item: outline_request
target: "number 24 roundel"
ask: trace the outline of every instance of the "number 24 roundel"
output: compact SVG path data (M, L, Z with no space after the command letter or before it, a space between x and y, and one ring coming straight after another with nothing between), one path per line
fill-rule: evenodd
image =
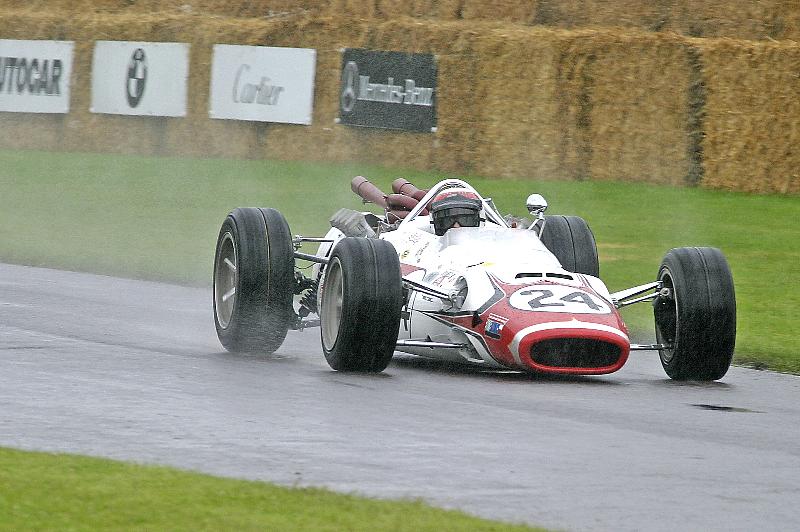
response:
M512 307L526 311L584 314L607 314L611 312L609 305L599 297L579 289L572 287L557 285L538 285L536 286L528 286L513 293L509 299L509 303Z

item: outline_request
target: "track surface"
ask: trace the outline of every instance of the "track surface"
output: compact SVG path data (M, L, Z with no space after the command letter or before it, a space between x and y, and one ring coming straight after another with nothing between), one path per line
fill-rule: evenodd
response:
M555 379L508 373L484 373L435 364L414 357L396 358L385 373L371 377L331 372L321 355L317 329L293 334L273 357L240 356L224 353L215 336L208 290L0 264L0 445L28 449L62 451L177 466L227 476L268 480L289 485L317 485L379 497L421 497L433 504L492 518L574 530L787 530L800 528L800 378L733 367L720 384L677 383L666 380L655 353L635 353L624 370L607 377Z

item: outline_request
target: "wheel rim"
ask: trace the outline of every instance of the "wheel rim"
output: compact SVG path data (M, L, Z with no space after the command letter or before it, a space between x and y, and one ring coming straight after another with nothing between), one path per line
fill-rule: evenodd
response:
M344 285L341 264L338 258L334 257L328 265L325 277L322 297L321 322L321 333L324 348L329 351L333 349L336 343L342 318L342 312Z
M214 287L215 309L217 321L223 329L229 326L236 300L236 292L238 281L238 266L236 248L231 232L226 232L222 238L216 262L216 269L214 277Z
M677 343L679 335L678 303L673 280L668 270L664 270L659 278L662 283L662 288L668 288L671 293L671 303L668 308L670 312L669 316L673 320L665 319L657 320L656 324L657 328L658 336L657 340L661 343L672 344L672 349L664 349L660 350L661 357L665 362L669 363L672 359Z

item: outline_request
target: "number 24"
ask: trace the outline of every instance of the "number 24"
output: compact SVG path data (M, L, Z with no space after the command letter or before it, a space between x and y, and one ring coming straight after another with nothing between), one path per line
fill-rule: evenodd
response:
M558 307L565 306L565 303L573 303L584 304L593 310L601 310L602 307L597 304L588 294L579 291L573 292L560 298L554 302L547 302L546 300L553 297L553 292L545 289L532 289L528 291L520 292L520 295L539 295L529 300L528 304L533 311L545 307Z

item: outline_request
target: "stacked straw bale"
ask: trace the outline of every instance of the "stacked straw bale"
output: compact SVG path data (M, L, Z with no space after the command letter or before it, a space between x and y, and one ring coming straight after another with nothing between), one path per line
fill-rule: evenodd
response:
M720 3L662 2L650 7L622 0L506 1L496 4L493 12L477 0L417 0L403 4L357 0L256 0L240 5L219 0L86 0L51 0L45 10L40 2L0 1L0 38L73 40L76 44L69 115L1 114L5 134L0 147L58 149L130 153L369 162L393 166L535 178L623 180L777 193L800 193L800 98L800 44L787 40L779 42L689 38L677 34L629 29L554 29L541 26L582 26L591 18L639 28L648 19L656 26L677 28L679 6L696 10L697 20L708 26ZM316 48L317 52L313 126L302 126L208 119L208 100L212 47L216 43ZM338 112L341 54L344 46L436 54L438 69L438 131L433 135L345 127L334 122ZM91 58L95 39L190 43L188 114L184 119L90 114ZM732 11L741 15L738 30L789 4L776 0ZM754 35L793 28L785 17L769 28L760 22L746 30ZM610 16L628 4L627 18Z
M663 32L673 32L696 37L726 37L749 40L800 40L800 9L796 0L663 0L645 3L640 0L408 0L400 3L395 0L259 0L237 1L215 0L0 0L0 7L7 9L22 9L33 12L61 11L75 13L179 13L234 17L269 18L302 13L331 17L347 17L359 19L393 19L401 16L437 20L469 20L496 21L521 25L539 25L567 29L590 28L621 28Z
M796 44L731 41L707 42L697 39L694 44L701 50L707 94L704 123L705 137L703 144L705 172L703 184L710 187L759 192L800 193L800 83L800 48Z

